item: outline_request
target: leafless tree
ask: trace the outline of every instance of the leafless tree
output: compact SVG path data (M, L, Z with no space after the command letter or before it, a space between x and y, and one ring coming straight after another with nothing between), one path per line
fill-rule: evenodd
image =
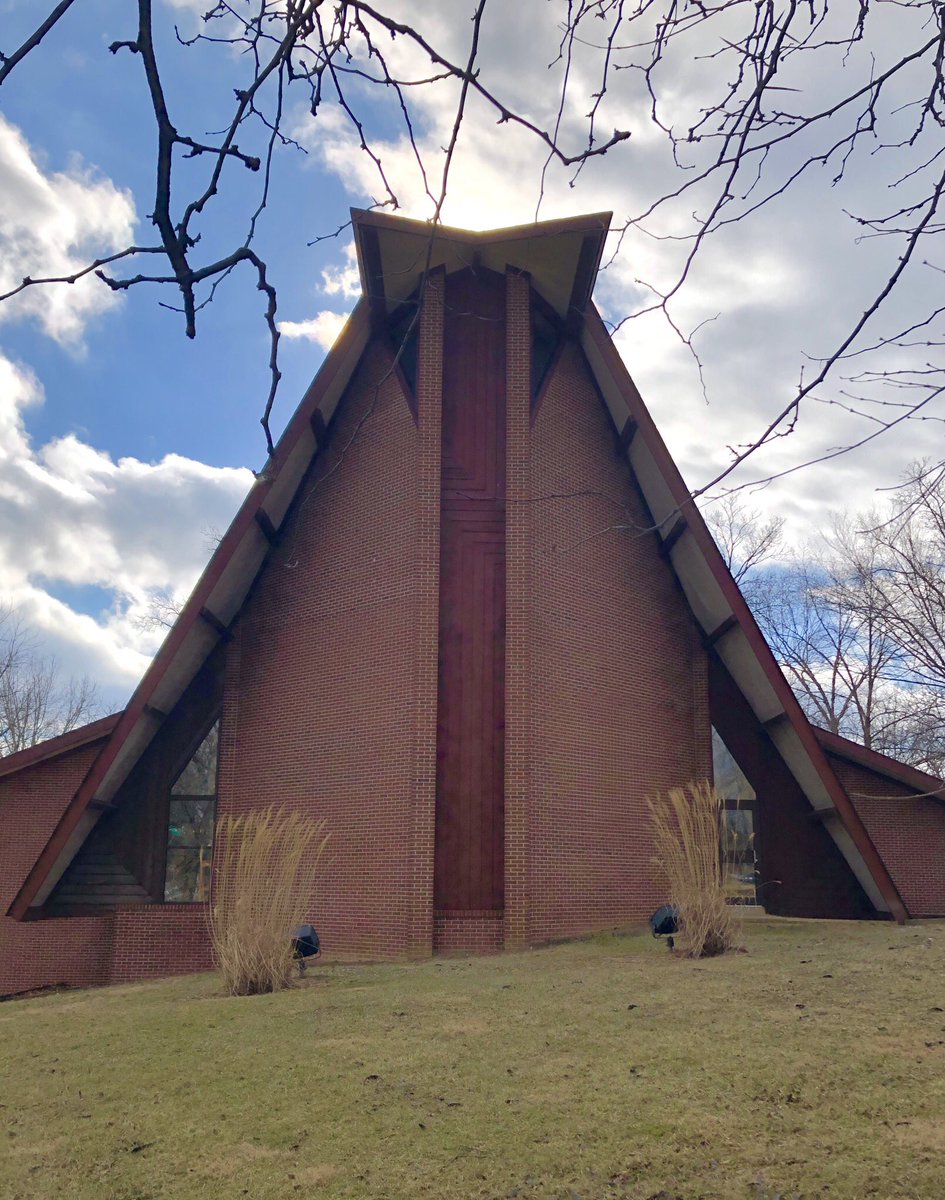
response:
M896 503L887 521L875 513L835 517L817 549L794 550L783 562L748 575L749 599L772 648L803 707L816 724L939 775L945 768L945 509L940 491L927 489L920 495L913 489L902 494L910 501L902 512Z
M424 179L433 223L439 221L468 105L491 110L498 125L526 130L548 157L536 189L542 195L548 169L555 164L577 177L589 161L627 143L627 114L657 130L675 167L644 204L618 222L615 254L632 231L659 238L676 265L670 283L653 286L627 318L660 310L694 354L693 331L680 325L677 302L706 243L735 222L748 222L764 206L817 177L835 190L863 163L888 186L889 203L883 211L850 213L864 239L890 243L862 312L850 313L846 334L791 387L778 411L731 449L730 463L699 491L715 489L756 450L788 436L814 411L828 377L845 379L842 396L828 398L860 416L862 434L828 451L827 458L870 440L904 421L939 421L944 378L934 355L945 340L944 305L878 324L919 273L943 270L935 252L943 229L945 1L941 0L865 0L841 5L815 0L554 0L541 17L557 26L558 53L549 67L547 90L537 89L528 104L516 104L482 50L488 0L472 0L450 18L466 31L465 50L457 55L443 41L442 6L399 7L394 0L212 0L196 37L178 40L177 54L197 45L230 57L234 84L228 117L215 135L186 130L186 98L168 94L165 58L150 0L137 0L136 29L116 29L110 51L137 57L152 116L155 152L154 238L91 261L66 281L93 273L117 292L149 283L174 290L189 338L222 282L241 268L261 294L270 342L270 389L261 420L271 450L270 416L279 380L276 288L258 245L259 223L269 200L275 154L296 147L284 124L288 94L303 94L315 121L330 107L341 114L376 171L379 205L399 207L379 153L378 97L392 101ZM29 76L29 62L51 30L82 6L60 0L20 44L0 55L0 86ZM441 152L423 159L416 96L435 87L453 112L452 132ZM251 172L260 180L240 237L224 248L212 234L216 209L243 194L234 173ZM24 265L24 279L6 298L42 282ZM118 8L116 22L127 22L129 9Z
M734 493L730 493L713 504L705 511L706 520L730 572L751 605L754 583L760 567L778 557L783 548L785 521L783 515L765 518L760 511L748 508L742 497Z
M87 676L63 678L54 658L42 655L37 649L35 637L28 632L14 610L7 606L0 610L0 755L10 754L82 725L102 715L102 707L97 688Z

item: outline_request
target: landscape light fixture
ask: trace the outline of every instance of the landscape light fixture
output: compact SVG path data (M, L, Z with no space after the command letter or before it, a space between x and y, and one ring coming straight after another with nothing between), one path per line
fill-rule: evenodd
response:
M307 964L306 959L317 957L320 952L320 939L314 927L310 924L303 924L296 927L292 934L292 951L293 957L298 963L300 976L304 975Z

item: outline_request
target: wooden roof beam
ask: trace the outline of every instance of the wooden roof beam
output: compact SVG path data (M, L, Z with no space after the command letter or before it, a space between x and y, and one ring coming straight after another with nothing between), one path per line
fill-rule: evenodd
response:
M255 512L255 520L258 527L271 547L276 547L279 543L279 535L268 514L261 508Z
M202 607L199 612L199 616L210 628L214 630L222 641L229 642L232 638L232 634L229 628L211 611L207 607Z
M688 526L686 519L682 515L678 515L667 534L662 538L660 548L663 555L668 557L672 549L687 530Z
M618 434L615 451L618 458L625 458L632 444L633 440L638 428L638 422L631 417L627 417L622 428Z
M738 617L733 613L727 617L709 633L703 635L703 642L707 649L714 646L729 633L741 626Z

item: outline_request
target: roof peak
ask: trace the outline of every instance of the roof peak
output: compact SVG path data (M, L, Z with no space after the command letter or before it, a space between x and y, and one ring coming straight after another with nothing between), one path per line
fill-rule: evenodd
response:
M461 229L374 211L351 209L363 293L369 303L374 321L379 322L414 293L425 273L442 269L448 274L474 265L501 272L512 268L529 274L536 290L566 322L578 327L590 300L612 214L603 212L482 231Z

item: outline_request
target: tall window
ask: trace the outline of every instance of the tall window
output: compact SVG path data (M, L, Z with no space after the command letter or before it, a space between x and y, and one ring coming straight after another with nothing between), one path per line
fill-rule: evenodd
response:
M755 904L757 900L756 879L756 794L718 733L712 729L714 786L723 802L720 833L720 854L724 889L730 902L738 904Z
M206 736L171 788L170 798L164 900L170 902L202 902L209 898L216 790L219 722L215 722Z

